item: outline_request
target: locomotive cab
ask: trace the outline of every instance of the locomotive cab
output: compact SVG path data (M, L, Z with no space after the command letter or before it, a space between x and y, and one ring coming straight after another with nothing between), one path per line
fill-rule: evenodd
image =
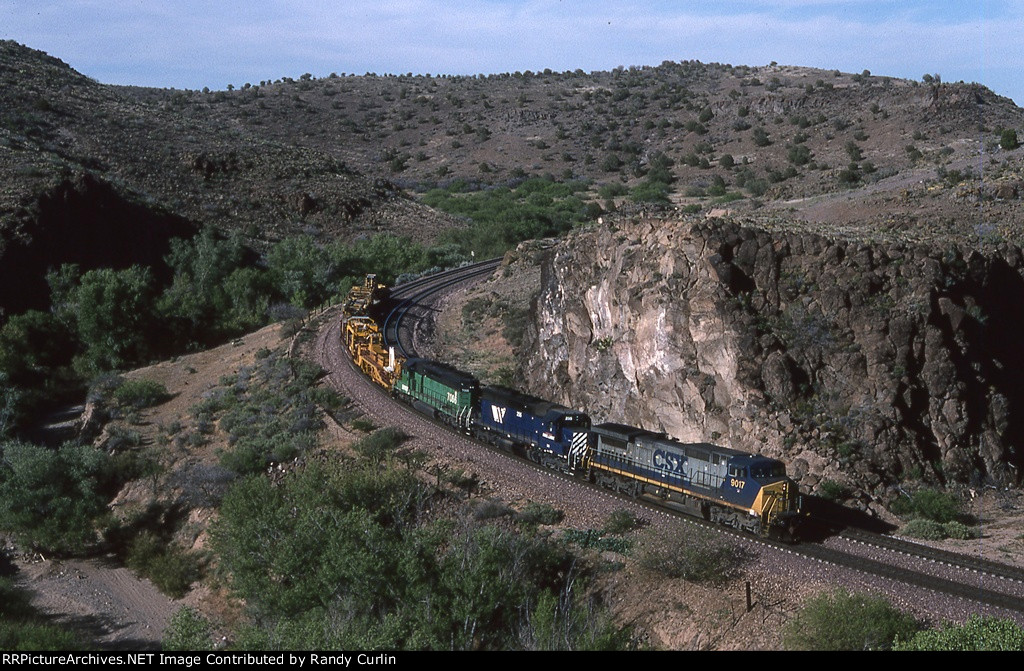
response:
M551 423L551 433L554 437L554 441L564 446L569 446L566 454L569 470L573 471L583 463L586 457L588 442L588 434L591 423L590 418L584 414L562 414L557 420Z
M722 486L724 498L748 508L751 516L759 518L761 533L767 533L772 529L787 528L791 526L792 519L799 515L800 501L796 484L786 476L785 466L782 462L759 455L743 455L732 457L729 461L728 470L729 476Z

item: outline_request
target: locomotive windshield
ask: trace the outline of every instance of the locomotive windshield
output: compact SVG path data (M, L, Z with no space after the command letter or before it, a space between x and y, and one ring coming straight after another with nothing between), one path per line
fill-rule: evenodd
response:
M767 461L751 465L750 471L753 478L785 477L786 473L784 464L776 461L769 462Z
M584 415L568 415L563 418L562 423L564 427L581 428L589 428L589 419Z

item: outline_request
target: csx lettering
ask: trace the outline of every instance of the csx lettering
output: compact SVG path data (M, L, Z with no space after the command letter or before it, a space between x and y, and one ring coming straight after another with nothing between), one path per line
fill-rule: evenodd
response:
M653 457L653 463L656 468L667 470L671 472L682 473L683 469L683 461L678 455L660 450L655 450Z

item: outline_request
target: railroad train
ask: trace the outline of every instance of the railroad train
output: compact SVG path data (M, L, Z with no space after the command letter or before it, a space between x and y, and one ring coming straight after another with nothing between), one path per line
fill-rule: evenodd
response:
M353 288L343 308L342 336L353 361L367 376L399 400L458 431L541 464L634 497L644 495L671 502L684 512L753 533L794 540L802 514L802 498L781 461L707 443L682 443L664 434L616 423L593 424L586 413L507 388L483 385L472 375L435 360L402 357L385 344L377 321L369 312L387 290L371 274L362 285Z

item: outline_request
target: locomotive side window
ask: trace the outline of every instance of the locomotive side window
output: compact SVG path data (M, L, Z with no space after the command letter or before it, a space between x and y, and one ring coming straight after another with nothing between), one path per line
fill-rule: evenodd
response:
M626 442L621 440L602 435L601 440L603 447L620 451L625 451L626 447Z
M739 478L745 478L747 474L746 473L746 468L737 466L729 466L729 476Z

